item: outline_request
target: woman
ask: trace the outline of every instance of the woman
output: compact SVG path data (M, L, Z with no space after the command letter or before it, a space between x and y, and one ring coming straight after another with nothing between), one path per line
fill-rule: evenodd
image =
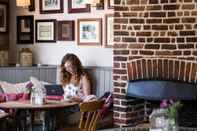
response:
M89 78L82 65L78 57L75 55L71 53L67 53L63 58L61 62L61 83L63 86L65 92L64 97L66 99L71 99L76 101L81 102L88 96L90 95L91 89L91 84Z
M64 89L64 99L71 99L78 102L83 102L83 101L86 97L90 95L91 89L91 84L89 78L82 65L79 59L76 55L69 53L62 58L61 65L61 75L60 77L61 83ZM58 122L60 127L63 126L77 125L79 121L80 117L79 107L77 106L72 106L61 111L57 111L58 115L57 124ZM49 114L45 116L49 117L49 118L45 119L48 120L50 119L50 116L52 116L55 114ZM49 124L49 125L53 125L48 121L45 122Z

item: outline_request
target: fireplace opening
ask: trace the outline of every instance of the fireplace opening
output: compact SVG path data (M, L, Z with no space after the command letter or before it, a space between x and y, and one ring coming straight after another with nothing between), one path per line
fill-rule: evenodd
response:
M179 111L178 114L178 122L179 126L190 127L197 127L197 89L195 84L180 81L176 81L156 80L140 80L136 81L130 81L127 86L127 93L126 95L128 99L133 99L135 102L130 103L134 105L130 105L133 106L140 105L144 102L144 106L143 113L140 113L141 117L143 116L145 121L143 121L149 123L149 116L153 110L153 109L157 109L160 108L160 104L163 99L168 99L179 100L182 104L183 105Z

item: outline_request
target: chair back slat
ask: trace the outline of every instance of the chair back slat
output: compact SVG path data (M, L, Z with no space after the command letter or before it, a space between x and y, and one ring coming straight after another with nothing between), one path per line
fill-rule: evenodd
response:
M97 121L99 117L99 109L101 109L103 107L104 103L104 101L90 101L92 102L87 102L80 104L80 110L82 114L81 115L80 123L79 128L84 130L87 131L93 131L95 130Z
M85 129L88 129L89 125L90 121L91 123L92 112L87 112L87 118L85 122Z
M85 124L83 120L84 118L84 112L81 112L80 123L79 124L79 128L80 128L84 127L84 123Z
M90 131L94 131L96 127L96 123L99 117L99 112L97 112L96 116L92 125L92 129L91 127Z
M95 122L96 114L97 116L97 111L96 111L94 112L93 112L91 120L89 124L88 130L89 129L90 131L93 124Z

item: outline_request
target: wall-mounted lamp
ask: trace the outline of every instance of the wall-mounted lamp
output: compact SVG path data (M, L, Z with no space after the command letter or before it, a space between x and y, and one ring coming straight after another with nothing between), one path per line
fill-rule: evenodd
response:
M99 10L103 10L104 8L104 1L106 0L86 0L85 3L91 5L92 7L96 7L98 11Z
M86 0L85 2L86 4L90 4L91 6L95 6L100 3L100 0Z
M30 6L30 0L16 0L16 5L19 7L26 7Z

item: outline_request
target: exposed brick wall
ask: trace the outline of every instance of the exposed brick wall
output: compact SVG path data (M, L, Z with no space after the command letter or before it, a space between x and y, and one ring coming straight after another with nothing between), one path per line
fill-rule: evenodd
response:
M138 121L141 121L145 118L141 117L135 117L136 115L143 114L144 111L139 112L143 107L143 101L141 106L142 108L138 107L138 112L133 112L135 104L131 104L134 100L125 98L125 89L126 83L128 79L127 63L135 59L148 58L152 59L153 58L158 58L182 60L196 61L197 59L197 0L115 0L114 29L114 72L113 76L114 82L114 120L115 124L120 125L127 125L134 124ZM185 66L189 68L189 65ZM163 73L158 75L164 75Z

